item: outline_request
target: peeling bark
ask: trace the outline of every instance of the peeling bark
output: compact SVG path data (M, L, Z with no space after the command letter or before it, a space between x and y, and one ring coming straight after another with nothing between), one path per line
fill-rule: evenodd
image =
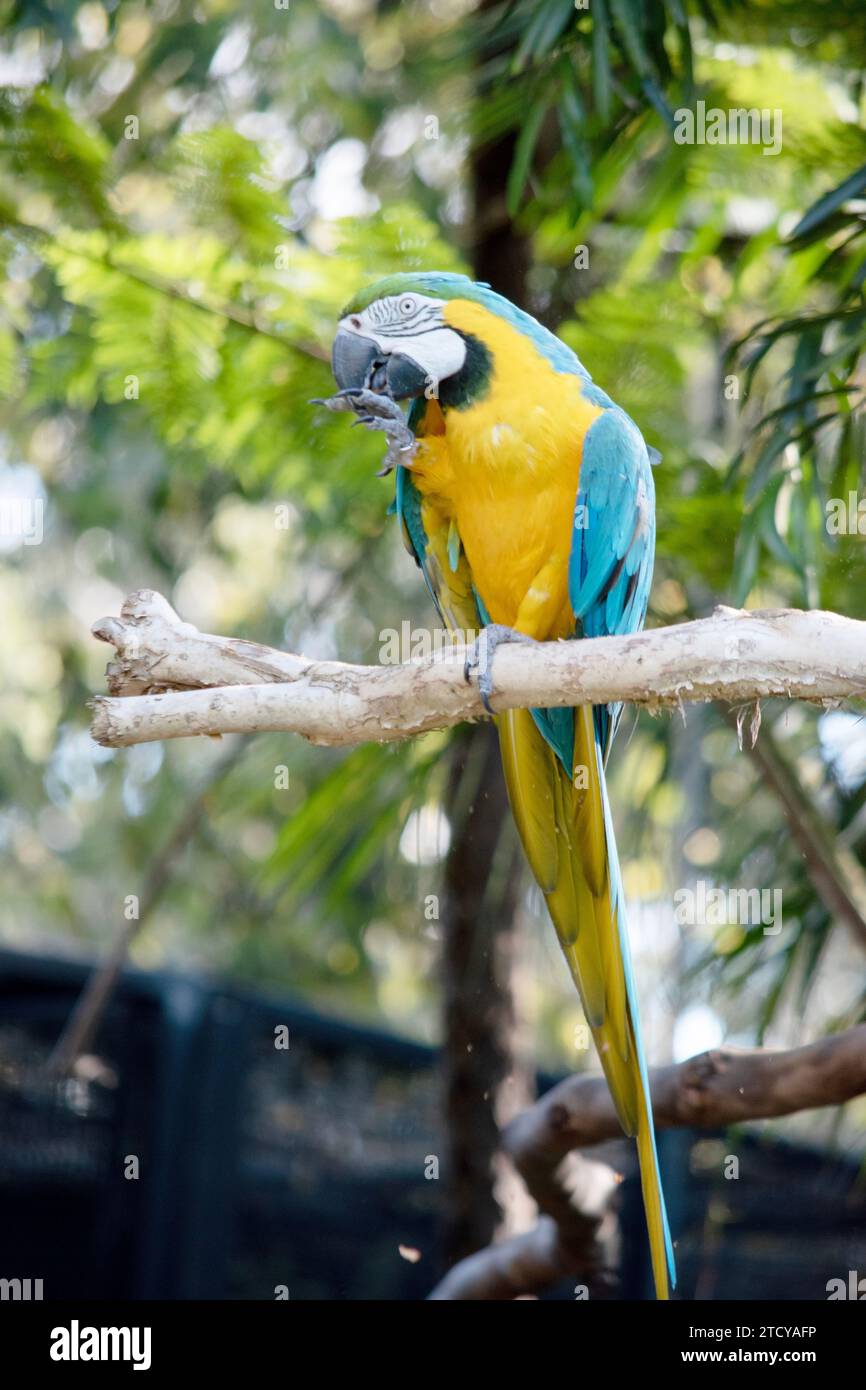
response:
M243 640L205 634L181 620L162 596L143 590L126 600L120 618L105 618L94 626L94 635L115 646L117 657L108 667L108 686L114 697L93 699L92 737L106 746L124 746L153 740L219 733L294 732L317 744L337 746L369 741L391 741L484 716L476 676L464 679L465 647L448 648L439 656L400 665L371 667L310 660ZM710 699L742 704L773 696L827 703L866 696L866 624L825 611L777 610L755 613L718 607L712 617L623 637L499 647L494 659L495 709L629 702L654 709Z

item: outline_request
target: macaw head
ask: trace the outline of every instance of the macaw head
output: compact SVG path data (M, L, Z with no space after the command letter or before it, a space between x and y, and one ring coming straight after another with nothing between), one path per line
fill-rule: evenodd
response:
M443 383L455 386L490 358L484 344L447 321L448 302L469 297L480 288L463 275L430 272L395 274L364 289L343 309L332 351L332 370L340 390L365 388L402 400L441 394Z
M463 275L440 272L394 274L360 291L342 312L333 348L332 369L340 390L366 388L402 400L436 397L443 408L462 408L486 392L500 353L515 355L519 343L545 359L557 371L589 377L572 350L529 315L486 286Z

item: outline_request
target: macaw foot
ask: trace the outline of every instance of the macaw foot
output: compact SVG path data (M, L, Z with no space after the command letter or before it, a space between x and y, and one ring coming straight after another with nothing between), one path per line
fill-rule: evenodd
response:
M497 646L508 643L516 643L538 645L534 639L512 628L499 624L491 623L486 626L473 644L464 666L464 677L468 683L473 671L478 670L478 685L483 705L489 714L493 715L495 711L491 707L490 700L494 692L492 674L493 660Z
M385 434L388 446L383 466L376 476L385 477L397 466L409 464L416 448L415 436L407 424L399 404L387 395L364 388L346 388L334 396L326 399L316 399L310 403L321 404L333 411L354 411L358 417L354 424L362 424L369 429L381 431Z

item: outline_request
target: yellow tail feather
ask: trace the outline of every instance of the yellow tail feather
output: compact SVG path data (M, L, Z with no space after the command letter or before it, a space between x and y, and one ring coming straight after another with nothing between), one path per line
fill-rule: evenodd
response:
M564 953L578 989L622 1127L629 1136L636 1137L656 1294L659 1299L669 1298L665 1217L651 1120L644 1089L636 1032L637 1020L632 1013L611 881L611 862L615 862L616 846L608 843L604 811L603 772L597 752L591 707L576 709L573 774L570 780L527 710L511 710L498 717L501 752L512 810L531 868L542 889Z
M665 1232L665 1217L662 1205L661 1184L652 1129L642 1095L642 1111L638 1127L637 1144L642 1192L647 1226L653 1276L657 1300L669 1300L670 1293Z

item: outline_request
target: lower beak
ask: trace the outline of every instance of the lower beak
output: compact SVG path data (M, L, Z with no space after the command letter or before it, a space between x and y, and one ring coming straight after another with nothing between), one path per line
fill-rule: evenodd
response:
M386 369L387 393L395 400L413 399L423 395L428 385L427 373L413 359L401 353L388 355Z
M399 353L383 354L374 342L358 334L339 329L335 338L332 353L332 372L340 390L370 389L397 400L413 398L422 395L427 385L427 377L421 367L409 357Z

